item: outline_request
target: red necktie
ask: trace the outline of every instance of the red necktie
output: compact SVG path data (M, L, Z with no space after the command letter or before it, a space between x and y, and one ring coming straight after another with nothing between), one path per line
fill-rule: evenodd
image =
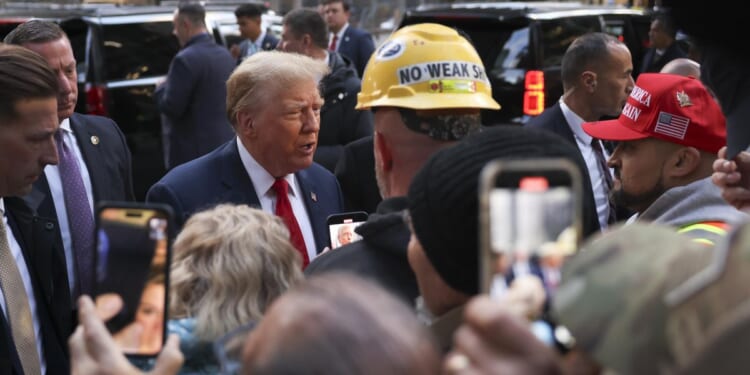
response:
M337 34L334 34L334 35L331 41L329 48L330 51L336 51L337 43L337 38L338 40Z
M277 198L275 214L283 219L283 220L290 232L290 239L295 248L301 253L303 261L303 269L308 265L309 261L305 244L305 242L298 223L294 215L288 195L288 182L283 178L277 178L272 187L276 193Z

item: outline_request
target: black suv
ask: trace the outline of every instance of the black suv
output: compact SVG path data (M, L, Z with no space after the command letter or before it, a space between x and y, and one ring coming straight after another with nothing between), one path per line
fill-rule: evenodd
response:
M501 124L522 124L556 102L562 94L560 74L562 56L572 41L584 33L595 31L605 31L616 36L627 44L632 54L634 68L638 69L648 41L648 33L651 17L649 11L610 6L584 5L573 2L507 2L503 3L460 3L437 5L426 5L407 10L399 27L426 22L443 24L463 31L475 46L484 64L492 84L493 96L503 107L498 111L483 111L483 122L488 125Z
M77 112L108 116L116 121L125 135L133 157L133 178L136 197L142 201L148 188L165 173L162 149L160 114L157 109L152 96L156 83L165 77L172 59L180 49L177 40L173 35L173 16L176 6L78 5L73 6L42 4L19 4L0 7L0 39L18 24L32 18L52 20L59 23L69 36L78 67L79 95ZM235 6L212 6L206 5L206 23L218 43L229 47L241 39L234 14ZM270 11L262 18L265 26L277 33L280 29L280 17Z

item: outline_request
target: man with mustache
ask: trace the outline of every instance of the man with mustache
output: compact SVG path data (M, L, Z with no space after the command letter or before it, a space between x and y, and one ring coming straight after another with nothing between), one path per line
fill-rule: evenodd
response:
M615 178L610 197L616 203L637 212L628 221L651 221L670 225L700 242L712 244L727 231L732 224L747 217L723 200L717 187L711 183L712 166L718 150L726 143L726 121L718 104L707 89L695 78L663 73L646 73L640 75L621 114L618 119L583 123L583 130L592 137L619 142L608 161L608 166L615 170Z

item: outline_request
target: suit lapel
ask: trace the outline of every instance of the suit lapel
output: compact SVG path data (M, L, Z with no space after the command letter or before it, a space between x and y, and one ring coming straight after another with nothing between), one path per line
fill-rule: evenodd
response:
M41 203L42 197L27 196L23 199L10 197L5 200L9 215L9 223L22 249L32 283L37 304L37 313L42 334L42 342L47 360L48 372L55 373L59 366L68 367L65 347L66 341L72 331L72 313L67 279L64 268L65 264L63 250L54 245L57 234L57 220L37 216L35 208ZM25 203L30 201L32 205Z
M241 160L236 139L233 139L225 145L221 151L221 166L220 177L225 190L218 201L244 203L254 207L260 207L260 201L249 176Z
M318 203L317 186L309 174L309 170L305 169L297 172L295 175L300 185L302 197L306 207L315 239L316 249L318 251L327 245L326 238L327 229L323 223L316 219L325 215L320 204Z
M52 275L52 254L37 253L46 249L52 249L56 227L56 220L36 217L33 213L44 198L40 195L33 196L29 194L22 200L18 198L6 198L9 209L9 221L14 233L18 234L17 239L21 247L30 272L37 275L45 299L49 304L54 289L50 275Z

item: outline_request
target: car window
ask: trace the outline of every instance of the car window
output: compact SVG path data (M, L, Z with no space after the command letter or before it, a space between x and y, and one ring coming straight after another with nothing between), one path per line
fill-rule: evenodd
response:
M106 69L106 81L127 80L166 75L171 61L179 49L178 43L172 32L172 21L166 22L156 22L107 25L103 26L104 65Z
M501 71L509 69L515 69L521 67L524 60L529 52L529 27L525 27L513 32L504 44L501 52L500 52L492 66L491 75L495 76L500 74Z
M578 17L562 18L540 21L540 26L542 41L541 45L542 57L542 68L559 67L561 64L562 58L569 45L579 36L589 32L601 31L601 21L598 16L593 16L589 17Z

